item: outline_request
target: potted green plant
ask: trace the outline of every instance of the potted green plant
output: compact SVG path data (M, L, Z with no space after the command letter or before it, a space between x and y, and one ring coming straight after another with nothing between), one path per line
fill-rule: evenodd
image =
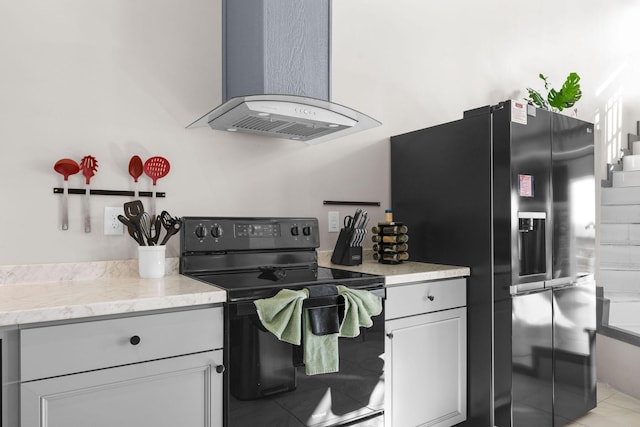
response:
M559 90L552 88L547 76L539 74L544 83L544 87L547 92L547 96L545 97L537 91L531 88L527 88L528 93L530 98L526 100L542 108L557 112L574 106L577 101L581 98L582 94L579 83L580 79L579 75L572 71L568 76L561 89Z

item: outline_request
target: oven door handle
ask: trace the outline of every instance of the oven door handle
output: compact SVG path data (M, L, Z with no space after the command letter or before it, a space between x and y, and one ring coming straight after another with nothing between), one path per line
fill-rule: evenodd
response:
M237 302L228 305L234 308L229 311L232 316L237 316L256 315L257 313L255 305L252 301L246 301L242 302ZM344 303L332 303L328 304L323 302L319 304L311 302L314 300L305 299L303 303L303 308L332 306L336 305L340 306L344 306ZM386 299L386 288L382 287L368 291L382 299Z

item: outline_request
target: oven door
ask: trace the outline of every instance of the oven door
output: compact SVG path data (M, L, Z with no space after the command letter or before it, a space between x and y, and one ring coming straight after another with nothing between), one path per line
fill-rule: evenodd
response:
M336 426L345 424L372 427L383 427L384 381L383 377L384 353L384 309L380 315L373 317L373 325L369 328L362 328L359 336L355 338L338 338L340 372L306 376L300 347L281 342L261 325L252 302L227 304L227 344L225 348L228 370L226 393L226 426L231 427L252 427L258 424L270 426ZM384 297L384 289L371 291Z

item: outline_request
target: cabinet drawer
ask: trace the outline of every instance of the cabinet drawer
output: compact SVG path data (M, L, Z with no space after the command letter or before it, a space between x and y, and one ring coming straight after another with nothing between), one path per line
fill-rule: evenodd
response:
M385 315L386 319L390 319L425 313L459 307L466 305L466 279L458 279L437 281L423 282L394 286L387 288L387 298L385 308Z
M223 344L223 308L210 308L77 323L24 329L20 331L21 365L21 381L25 381L133 363L222 348Z

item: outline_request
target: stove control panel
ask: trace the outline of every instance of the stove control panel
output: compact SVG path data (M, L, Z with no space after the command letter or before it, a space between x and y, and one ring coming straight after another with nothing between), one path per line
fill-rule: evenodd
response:
M303 249L319 247L319 231L317 218L233 218L211 217L183 217L181 231L181 250L183 254L189 252L235 251L254 250Z

